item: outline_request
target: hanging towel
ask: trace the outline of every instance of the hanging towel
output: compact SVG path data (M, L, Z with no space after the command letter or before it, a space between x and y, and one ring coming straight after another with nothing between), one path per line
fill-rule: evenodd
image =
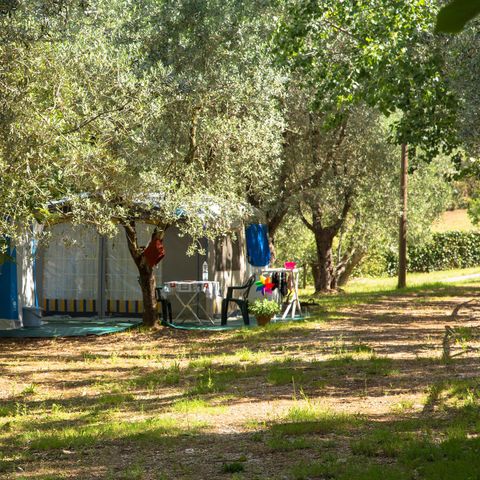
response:
M268 242L267 225L261 224L250 224L246 229L246 238L248 262L253 266L260 267L264 267L268 265L270 261L270 252Z
M149 244L145 249L143 253L149 266L153 268L156 265L163 259L165 255L165 251L162 239L156 238L152 238Z

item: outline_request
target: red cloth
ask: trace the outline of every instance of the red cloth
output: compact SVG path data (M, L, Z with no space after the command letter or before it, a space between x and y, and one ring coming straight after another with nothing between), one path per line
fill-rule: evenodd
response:
M165 254L165 249L163 244L163 240L157 238L153 238L145 249L143 253L147 262L150 267L154 267L156 265L164 258Z

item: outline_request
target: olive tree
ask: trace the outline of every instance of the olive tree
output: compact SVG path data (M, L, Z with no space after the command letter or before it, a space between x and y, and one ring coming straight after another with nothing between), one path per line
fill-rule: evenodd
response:
M263 194L279 161L281 119L277 107L278 76L265 60L261 23L262 10L253 1L244 3L211 1L200 4L194 0L133 2L126 0L102 0L97 2L84 2L83 8L71 9L60 27L51 27L60 34L52 42L48 38L33 42L13 68L17 75L24 76L20 69L25 68L32 77L20 88L26 99L25 115L35 115L50 156L49 164L61 181L58 193L69 198L69 214L73 222L94 225L101 233L109 234L119 227L125 230L130 252L139 272L144 304L144 324L153 325L156 320L155 280L152 267L145 258L145 248L137 243L136 222L147 218L154 225L152 240L161 239L169 226L175 224L194 241L200 237L213 237L228 230L233 220L243 214L241 203L247 192ZM12 15L36 21L28 5L22 4ZM34 194L33 207L38 208L42 203ZM55 189L46 188L46 199L54 193ZM35 145L29 151L36 156Z

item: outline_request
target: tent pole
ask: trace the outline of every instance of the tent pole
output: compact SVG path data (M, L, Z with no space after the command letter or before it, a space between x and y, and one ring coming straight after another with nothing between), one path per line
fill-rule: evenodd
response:
M105 302L106 295L105 291L106 259L106 239L103 235L99 235L99 244L98 267L98 279L97 302L98 307L97 312L99 318L104 318L106 314L106 300Z

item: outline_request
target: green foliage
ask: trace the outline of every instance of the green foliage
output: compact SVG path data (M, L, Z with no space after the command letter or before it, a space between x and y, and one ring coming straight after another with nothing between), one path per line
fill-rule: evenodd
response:
M474 198L469 202L468 209L468 215L474 225L479 225L480 221L480 198Z
M249 305L249 310L253 315L258 316L272 316L278 314L280 311L280 307L278 303L274 300L270 300L266 298L262 299L263 300L258 299Z
M475 19L459 34L449 38L444 53L446 60L446 71L451 89L459 100L459 108L457 124L458 134L462 149L456 157L457 168L460 178L471 175L479 179L480 167L479 156L480 152L478 112L480 107L480 91L478 87L478 81L480 69L480 58L478 54L480 47L480 40L478 36L479 20ZM477 1L466 1L472 5L480 5Z
M315 110L330 113L330 124L337 124L353 106L364 103L377 107L386 115L394 115L392 124L395 140L399 143L423 146L423 152L432 159L444 146L447 151L456 143L455 127L456 99L452 94L443 74L443 58L441 54L441 40L433 32L439 6L437 0L365 0L353 2L330 0L319 2L303 0L289 3L276 36L278 55L286 67L305 76L307 82L315 91Z
M393 256L390 252L396 252L398 239L398 152L386 150L376 149L370 157L370 168L362 171L361 179L355 187L355 196L352 202L351 209L341 232L333 244L336 260L351 251L364 251L365 255L353 273L354 277L371 277L383 275L387 272L386 257ZM448 158L440 157L428 164L420 163L409 175L409 218L408 243L421 244L431 237L431 225L450 204L452 196L452 187L447 178L452 169L452 165ZM296 260L299 265L309 265L315 262L316 252L314 235L297 216L292 214L287 216L277 233L275 243L280 261ZM319 203L326 215L339 214L332 201L328 202L321 199L330 200L343 180L340 175L336 177L335 184L316 186L320 198ZM467 192L474 191L476 183L472 181L471 186L466 186Z
M85 2L65 2L65 9L53 1L51 11L41 2L20 2L10 15L0 14L0 89L7 94L0 98L0 232L19 237L16 225L50 215L47 206L49 200L67 196L71 198L72 218L75 223L95 225L102 233L113 234L119 221L128 221L148 214L159 224L173 224L177 219L179 210L196 213L184 218L178 227L193 237L213 236L228 229L233 218L238 218L246 190L263 192L279 162L282 120L277 103L282 90L279 74L270 66L267 51L268 29L265 22L269 17L268 6L254 2L198 2L194 0L133 2L125 0L102 0L92 4ZM221 215L204 208L202 217L197 214L200 205L215 203L222 211Z
M433 234L432 239L423 245L408 245L408 270L412 272L428 272L438 270L445 270L459 268L466 268L480 266L480 233L474 232L464 232L450 231L452 232L438 233ZM393 275L396 271L397 265L397 259L395 254L391 253L387 257L387 271Z
M298 215L291 214L286 216L275 236L275 245L277 252L278 263L282 266L285 261L295 261L299 266L308 265L314 261L316 256L315 247L315 241L312 233L302 222Z

